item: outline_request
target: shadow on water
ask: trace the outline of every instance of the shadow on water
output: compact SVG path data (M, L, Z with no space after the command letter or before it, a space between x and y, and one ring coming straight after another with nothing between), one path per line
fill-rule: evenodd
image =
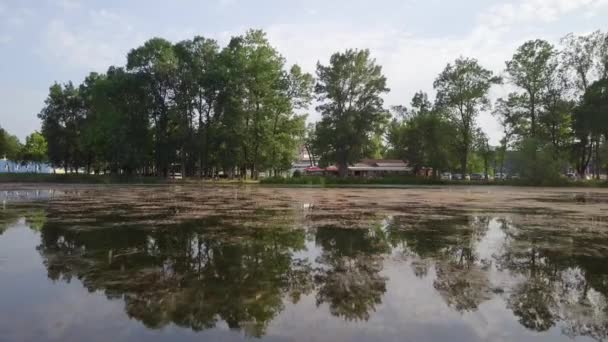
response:
M430 281L428 290L454 312L462 314L477 312L487 302L498 301L524 329L543 333L553 329L570 338L585 336L600 341L608 339L608 234L582 222L573 230L571 222L560 227L560 219L537 218L532 215L489 216L462 212L434 216L398 215L388 216L376 215L361 224L359 211L352 221L344 211L337 222L327 221L329 213L318 207L275 198L264 205L248 194L236 199L225 194L199 204L197 199L185 197L163 205L167 195L155 194L153 198L128 205L81 196L78 206L69 206L63 201L15 203L0 212L0 234L22 217L32 229L40 232L40 242L37 248L50 279L57 283L78 281L90 292L103 292L108 300L123 301L126 314L153 330L172 324L195 331L214 329L222 322L232 329L253 337L265 337L272 322L289 306L297 305L306 297L314 298L316 309L345 321L365 324L382 308L389 286L405 287L409 284L393 284L392 274L385 269L388 262L397 263L401 272L409 272L417 279Z

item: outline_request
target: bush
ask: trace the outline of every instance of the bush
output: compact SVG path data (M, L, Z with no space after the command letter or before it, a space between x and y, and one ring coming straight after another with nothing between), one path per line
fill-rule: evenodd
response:
M521 147L516 157L517 169L523 179L528 183L532 185L565 185L568 181L561 174L561 162L555 159L552 152L549 148L542 146L536 139L526 139L521 143Z

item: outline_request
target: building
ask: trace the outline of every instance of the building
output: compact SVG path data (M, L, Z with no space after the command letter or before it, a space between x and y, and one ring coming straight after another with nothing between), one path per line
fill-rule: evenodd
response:
M5 159L0 159L0 173L53 173L53 169L50 165L42 163L36 163L32 162L22 163L12 161Z
M412 173L413 169L405 162L401 160L370 159L369 159L364 159L357 163L348 167L348 176L355 177L375 178L379 177L408 175ZM339 171L337 166L331 166L325 169L325 173L331 175L338 175Z
M307 150L304 146L301 146L298 151L298 155L297 160L294 161L290 170L289 169L289 174L292 175L298 170L303 175L305 173L307 168L315 167L316 166L311 159L309 154Z

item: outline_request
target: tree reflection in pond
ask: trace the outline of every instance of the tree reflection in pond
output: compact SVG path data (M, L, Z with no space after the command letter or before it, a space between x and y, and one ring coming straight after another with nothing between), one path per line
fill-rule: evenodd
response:
M322 249L322 255L316 259L319 266L315 275L315 282L318 286L317 299L317 306L327 302L332 314L348 320L368 320L375 307L382 302L382 297L386 291L386 278L380 275L383 263L382 255L390 251L384 232L379 228L367 230L357 229L353 230L337 228L319 228L315 236L316 242Z
M197 330L214 327L221 318L230 328L243 330L250 336L262 336L268 324L283 308L283 300L285 296L297 301L300 296L312 290L311 266L307 261L295 259L294 253L305 248L305 232L279 228L255 230L251 229L233 230L230 235L206 233L193 223L178 229L149 231L142 229L109 229L80 231L62 229L60 225L47 225L42 233L42 243L39 249L44 258L50 278L68 281L75 276L91 291L103 290L109 298L123 298L128 315L143 322L148 327L159 328L171 323ZM206 222L197 222L202 228Z
M395 217L388 226L388 236L392 246L408 258L415 276L424 277L431 275L430 268L434 270L433 286L448 305L458 311L476 311L482 303L495 297L503 298L506 306L524 327L536 331L542 332L558 326L565 335L572 337L587 336L599 341L608 340L608 265L602 253L608 244L607 232L587 228L567 229L554 226L547 222L534 224L505 218L490 219L486 217L465 216L447 219L410 222L407 218ZM487 237L491 225L500 233L500 246L493 246L491 258L479 256L483 249L482 240Z
M587 336L599 341L608 340L608 265L605 258L601 256L608 241L605 231L597 231L590 227L581 227L574 229L558 229L551 225L526 225L518 223L517 218L511 221L505 219L499 220L501 228L506 234L504 253L496 256L498 268L515 274L519 280L512 287L507 299L507 305L518 318L521 324L530 329L538 331L545 331L559 324L564 334L572 337Z
M430 265L434 266L435 274L434 287L449 306L459 311L473 311L483 302L491 298L492 294L489 280L487 276L488 260L480 259L476 252L476 245L484 236L488 230L489 218L482 217L459 216L446 219L437 219L411 222L407 217L395 217L388 226L389 237L395 247L400 246L406 254L413 258L412 265L414 273L421 278L428 275Z
M403 287L409 284L392 284L394 274L385 271L386 259L395 257L420 281L429 279L427 288L453 311L463 314L479 311L487 301L499 301L525 329L542 332L556 328L569 337L587 336L599 341L608 339L608 270L604 253L608 240L606 233L591 231L583 227L573 230L561 229L546 222L534 224L530 219L519 215L497 218L481 215L461 214L422 218L411 215L386 217L366 229L349 229L335 225L320 227L308 224L306 214L284 207L273 211L261 210L244 225L242 216L213 216L170 222L154 226L146 225L139 216L135 222L129 222L126 214L110 226L105 219L109 211L105 209L97 226L95 214L85 218L81 212L56 212L53 206L47 210L29 211L28 223L42 232L39 248L50 279L69 283L76 277L90 292L101 291L109 298L123 300L127 314L150 328L160 328L172 324L197 331L214 328L222 323L249 336L265 336L271 324L288 305L299 303L304 298L312 300L319 310L328 310L330 314L346 321L367 322L383 307L384 298L392 286ZM3 213L6 222L24 215Z

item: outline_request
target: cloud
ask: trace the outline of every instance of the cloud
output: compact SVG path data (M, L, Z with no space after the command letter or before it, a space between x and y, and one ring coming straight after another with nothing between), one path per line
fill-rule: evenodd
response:
M602 9L608 5L608 0L525 0L505 3L491 7L481 12L473 29L463 36L422 37L398 30L390 26L364 27L348 26L331 23L319 23L308 25L296 24L272 25L266 28L270 39L286 57L288 62L301 64L306 71L314 73L316 60L326 63L332 53L349 48L369 48L387 76L391 91L385 98L387 105L408 104L416 91L422 90L434 95L432 82L448 63L461 56L478 58L482 65L498 74L503 72L505 63L521 43L529 38L525 23L548 24L574 11L585 11ZM502 134L502 130L497 120L489 113L482 113L477 121L490 136L493 144L498 144ZM495 99L505 95L512 88L508 85L495 87L490 94ZM555 40L569 32L559 32ZM318 114L313 114L311 119L318 119Z
M519 24L540 21L545 23L554 22L564 15L576 11L585 9L593 11L598 10L608 5L608 0L523 0L518 2L509 2L493 6L480 15L480 22L484 25L491 27L511 27Z
M5 44L13 41L13 39L25 26L27 22L31 20L33 16L33 12L28 8L23 7L19 8L8 8L0 3L0 44Z
M286 58L289 63L298 63L308 72L314 73L317 60L326 65L332 53L350 48L369 48L373 56L383 68L391 92L384 97L387 105L409 104L414 93L421 90L433 95L433 81L449 62L460 56L477 57L482 65L498 73L504 68L504 62L512 53L517 45L517 41L504 41L499 33L484 28L475 30L463 37L454 37L434 38L420 37L388 27L365 28L347 27L331 24L317 24L304 27L300 25L275 25L267 28L270 40ZM502 131L495 119L490 114L486 113L480 116L480 124L494 138L492 143L498 143ZM310 119L315 120L319 118L318 114L313 114Z
M317 60L326 63L332 53L349 48L369 48L374 56L383 67L392 91L386 97L387 105L408 104L415 91L422 90L433 94L432 83L439 72L450 62L459 56L477 57L482 65L498 73L504 69L504 61L509 59L516 47L525 40L539 35L529 28L552 24L577 11L586 16L608 7L608 0L516 0L488 7L477 15L474 26L468 33L457 35L447 32L441 36L417 36L405 30L396 29L397 25L389 23L365 27L340 21L323 21L323 16L313 9L304 11L311 16L318 17L318 22L302 23L269 23L265 28L271 41L286 58L289 63L298 63L309 72L314 73ZM137 26L137 21L123 14L104 9L87 11L78 0L49 0L64 8L76 9L86 18L83 23L75 24L66 17L51 20L47 25L43 37L41 54L45 56L50 64L87 71L91 70L104 71L111 64L124 64L126 52L153 36L162 36L175 41L189 38L201 32L194 27L185 27L178 24L145 30ZM484 112L479 121L496 143L500 138L501 130L496 121L490 114ZM205 35L216 38L223 44L227 43L230 37L245 32L247 27L232 26L228 30L205 32ZM216 5L222 7L235 5L238 0L217 0ZM543 37L554 41L560 37L551 34L563 35L569 32L552 32ZM501 96L506 92L505 88L497 87L492 92L493 97ZM0 25L0 44L4 40ZM311 118L319 118L314 113Z
M52 3L57 6L63 9L64 10L69 11L78 9L82 8L82 4L80 0L51 0Z
M43 47L41 54L48 58L50 63L57 63L61 65L85 69L92 69L98 71L105 71L109 65L123 64L126 53L138 43L144 40L143 35L135 32L128 19L116 13L103 9L89 11L87 15L86 26L68 25L63 19L56 19L49 22L43 37Z

